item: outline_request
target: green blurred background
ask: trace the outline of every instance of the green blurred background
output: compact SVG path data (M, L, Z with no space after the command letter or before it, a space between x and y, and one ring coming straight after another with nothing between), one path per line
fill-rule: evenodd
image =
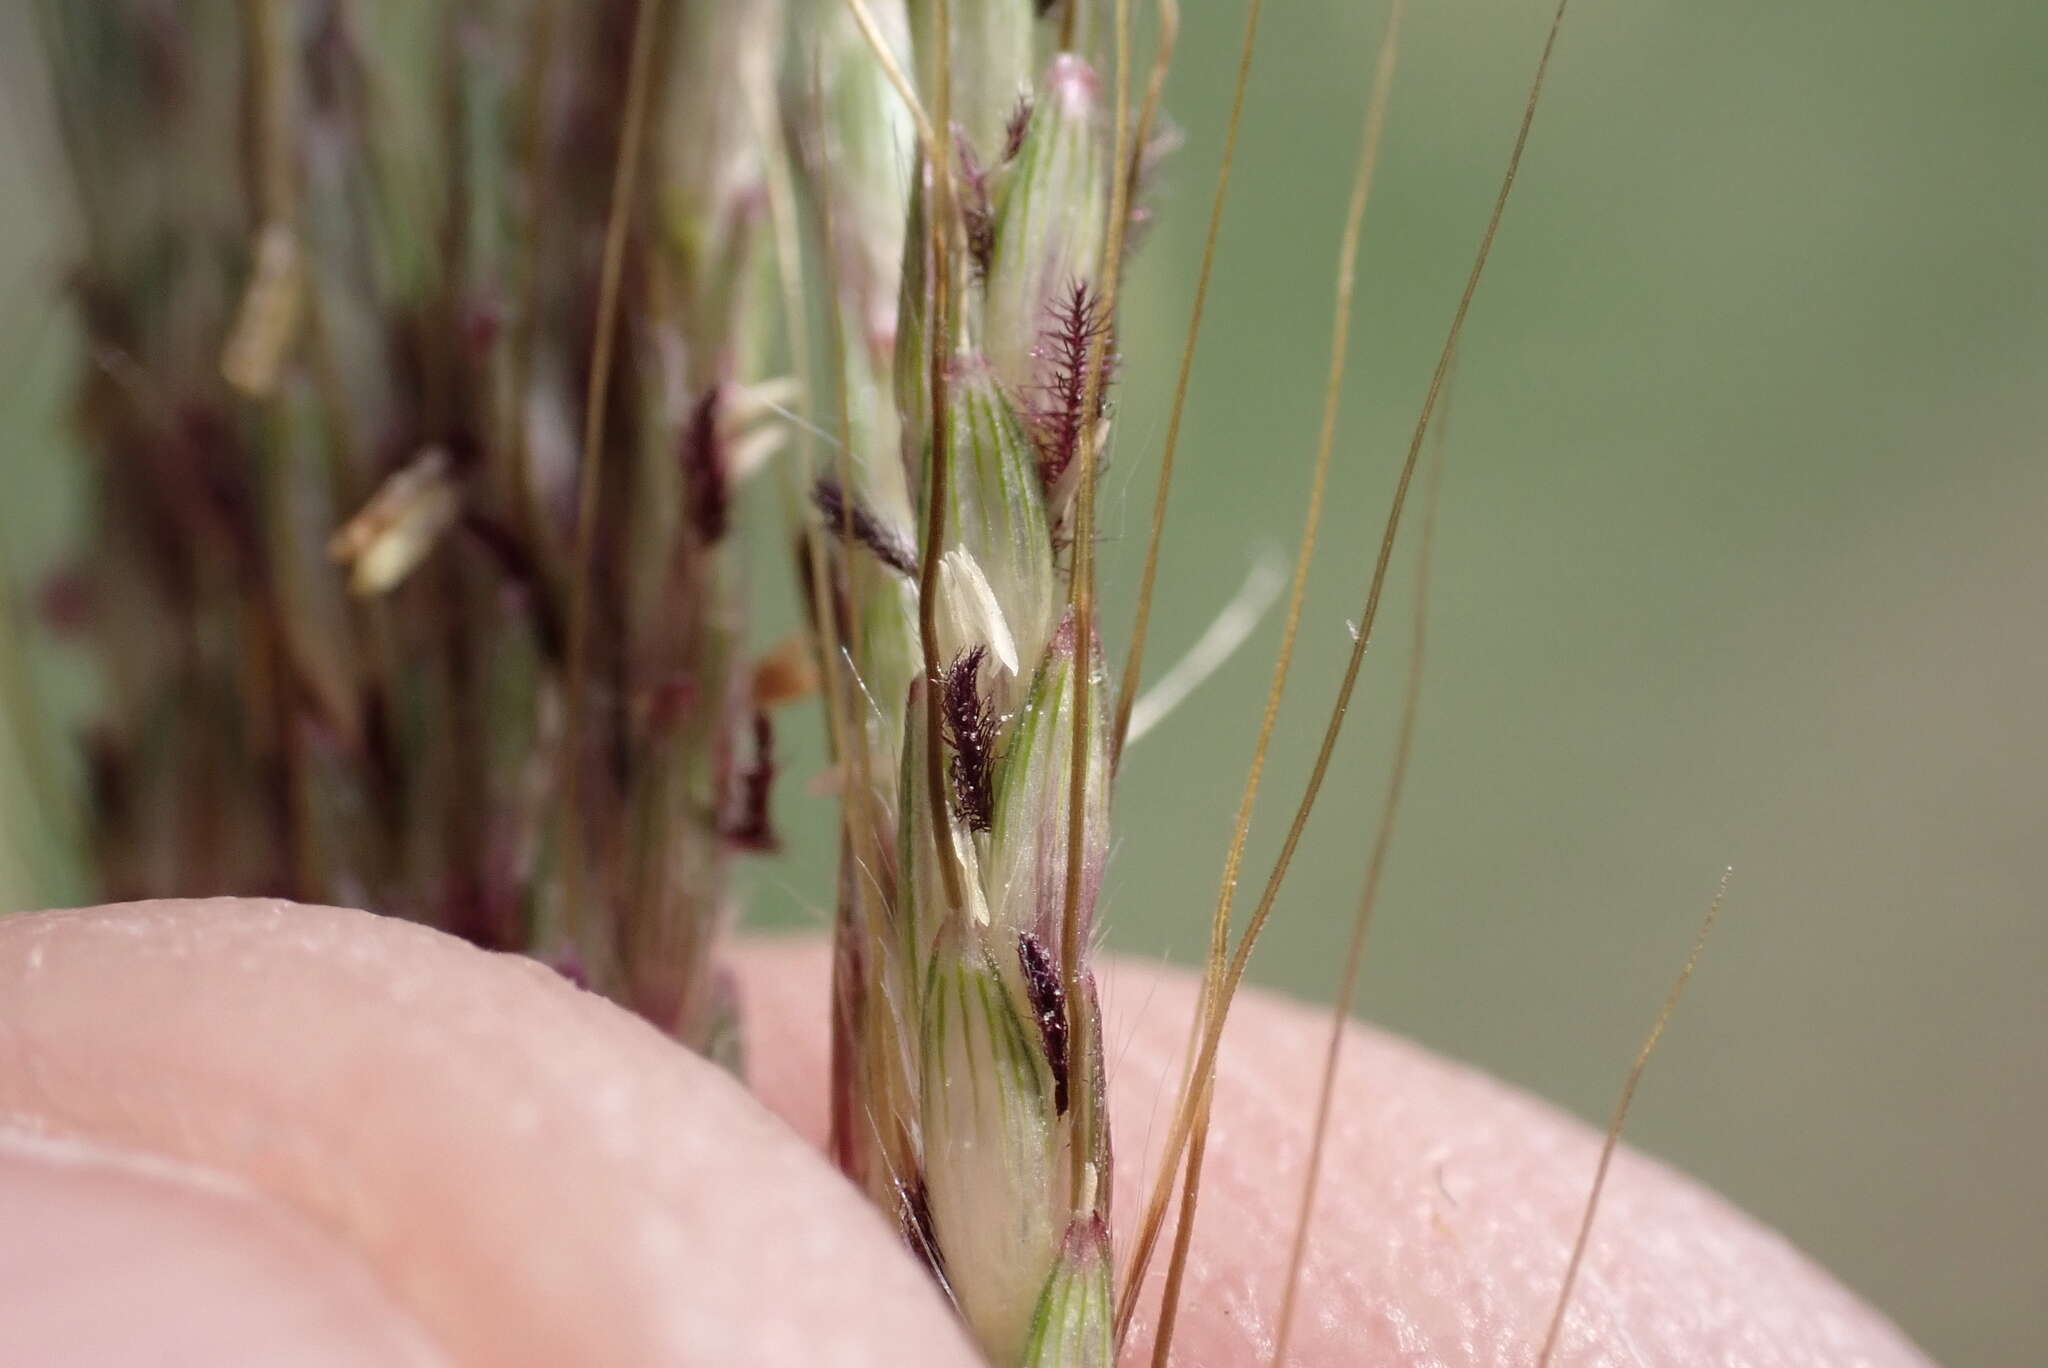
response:
M1413 777L1360 1000L1365 1015L1600 1118L1725 865L1736 870L1722 929L1636 1106L1631 1135L1785 1231L1950 1363L2048 1362L2048 1170L2038 1161L2048 1117L2048 943L2039 859L2048 841L2048 460L2048 158L2048 9L2034 0L1579 3L1574 8L1515 202L1466 338L1454 404L1428 680ZM1327 338L1334 247L1382 4L1275 3L1269 9L1175 498L1151 657L1161 669L1199 633L1261 552L1292 547L1305 491ZM1549 8L1539 0L1453 0L1412 14L1367 239L1338 470L1248 881L1262 878L1333 690L1397 461L1502 165ZM1112 945L1188 961L1199 945L1278 625L1274 622L1129 758L1108 901ZM69 340L56 290L63 255L35 89L16 84L1 103L0 534L19 585L58 550L75 512L59 452ZM1133 281L1104 553L1120 643L1234 58L1236 5L1191 4L1170 106L1186 132ZM1405 636L1405 559L1338 764L1256 970L1265 983L1327 997L1383 785ZM827 801L806 792L816 737L780 796L791 852L754 872L753 917L766 925L820 925L831 883ZM0 906L76 896L18 801L0 824ZM62 702L80 692L76 663L38 659L39 687Z

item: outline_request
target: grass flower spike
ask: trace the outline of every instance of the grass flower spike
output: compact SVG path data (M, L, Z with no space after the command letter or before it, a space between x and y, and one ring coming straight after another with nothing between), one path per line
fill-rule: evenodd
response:
M880 425L849 425L850 503L838 487L820 489L816 505L834 544L833 576L860 634L840 651L836 696L860 701L861 735L843 739L839 765L863 800L848 803L837 930L835 1152L930 1263L997 1364L1107 1363L1111 1315L1106 1228L1109 1160L1093 975L1061 958L1070 851L1082 853L1080 923L1090 925L1108 848L1108 749L1102 652L1067 603L1077 563L1065 512L1075 492L1079 442L1100 437L1101 380L1090 376L1110 324L1099 309L1112 191L1112 138L1098 75L1083 54L1053 51L1057 24L1038 23L1025 0L956 7L920 0L905 7L849 6L862 46L827 25L815 48L823 88L877 90L876 70L891 78L909 127L865 112L851 129L831 126L841 104L817 102L809 141L828 147L889 135L918 169L894 224L903 265L889 361L898 446L876 441ZM882 220L841 186L829 159L810 159L833 263L873 263ZM841 268L834 299L840 337L875 339L872 279ZM883 364L849 342L842 365L850 392ZM1069 780L1078 750L1089 770L1077 844ZM917 575L906 574L897 553L914 528Z
M94 519L77 556L90 604L85 637L109 685L91 737L90 858L110 898L231 892L364 905L553 960L692 1045L731 1041L731 1003L712 962L736 852L772 847L773 722L756 698L732 547L742 481L781 437L764 405L776 339L764 202L772 135L748 115L771 93L784 33L779 6L537 0L458 6L265 0L50 2L36 10L80 224L74 290L90 359L77 399Z
M1105 1051L1094 959L1121 751L1159 712L1137 694L1172 470L1263 4L1251 0L1123 671L1112 686L1095 578L1098 493L1115 429L1119 283L1146 176L1171 139L1156 128L1180 8L1155 0L1154 65L1134 108L1130 0L353 0L38 0L37 20L79 224L71 287L86 351L76 423L92 486L68 613L106 684L87 742L86 858L112 898L231 893L358 905L543 959L690 1046L738 1067L742 1005L718 961L739 858L777 850L778 707L819 695L838 810L828 1118L832 1158L921 1259L995 1368L1111 1368L1165 1256L1152 1362L1168 1362L1199 1206L1224 1019L1303 837L1361 678L1414 478L1522 157L1567 4L1556 5L1506 169L1410 437L1316 757L1249 916L1234 914L1247 843L1296 650L1336 442L1358 260L1406 0L1393 0L1380 40L1339 254L1323 415L1274 667L1224 865L1188 1055L1128 1251L1113 1250ZM744 567L754 474L772 465L810 630L764 652L750 638ZM1331 1037L1272 1361L1284 1361L1300 1296L1342 1026ZM1422 587L1398 752L1346 963L1347 1006L1404 780L1420 685ZM1237 604L1159 693L1182 695L1259 611ZM1554 1348L1613 1145L1655 1031L1624 1090L1550 1329Z

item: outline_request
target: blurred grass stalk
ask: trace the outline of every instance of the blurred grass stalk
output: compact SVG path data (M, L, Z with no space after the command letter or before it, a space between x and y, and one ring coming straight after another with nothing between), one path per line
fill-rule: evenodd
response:
M777 336L764 183L774 135L749 117L773 83L782 31L776 5L619 0L351 0L42 0L36 13L77 210L70 290L89 350L74 409L91 476L91 527L46 616L81 640L106 679L105 705L88 738L87 857L108 898L236 892L361 905L420 919L484 945L541 954L700 1048L731 1039L729 994L711 964L734 852L774 845L766 804L774 752L767 706L791 692L787 668L752 668L730 537L734 488L780 441L767 369ZM608 321L611 365L591 363Z

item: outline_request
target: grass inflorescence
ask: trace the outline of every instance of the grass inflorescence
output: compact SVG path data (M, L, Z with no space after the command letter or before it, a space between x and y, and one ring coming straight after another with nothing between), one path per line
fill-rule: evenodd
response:
M614 0L567 10L556 0L464 6L119 0L103 5L43 4L36 13L81 229L72 285L89 358L75 410L94 495L78 566L91 606L82 629L109 687L89 739L91 864L108 896L237 892L369 905L556 962L694 1044L730 1037L710 947L730 914L728 869L736 851L771 848L772 728L754 689L731 525L737 489L780 443L764 193L774 136L749 119L749 87L772 87L781 20L775 11Z
M87 746L89 855L110 896L238 892L362 904L547 959L697 1048L738 1055L737 1006L715 963L735 855L776 850L777 707L815 692L824 709L840 824L832 996L831 1153L930 1268L994 1363L1103 1366L1116 1357L1178 1197L1153 1362L1166 1363L1194 1234L1222 1024L1316 802L1371 640L1408 498L1528 137L1566 5L1559 1L1503 179L1414 427L1315 764L1250 917L1237 925L1235 891L1291 671L1336 443L1357 266L1406 5L1395 0L1379 39L1336 267L1328 378L1283 628L1223 871L1182 1085L1129 1249L1113 1248L1106 1060L1093 959L1118 772L1135 715L1178 447L1264 6L1250 0L1121 672L1111 680L1097 583L1098 497L1115 430L1118 317L1125 260L1145 221L1179 7L1156 0L1151 71L1136 79L1132 0L865 0L402 3L50 1L38 13L81 229L72 291L90 355L76 414L95 489L80 620L109 688ZM775 468L811 629L802 649L758 650L738 566L749 478ZM1405 721L1344 974L1347 1006L1407 767L1420 676L1431 480ZM1274 1357L1285 1358L1318 1175L1310 1161ZM1334 1028L1314 1127L1319 1154L1342 1033Z

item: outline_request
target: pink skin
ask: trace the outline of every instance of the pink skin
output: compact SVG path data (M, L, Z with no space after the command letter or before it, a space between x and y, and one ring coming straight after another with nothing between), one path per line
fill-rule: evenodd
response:
M753 1078L776 1120L726 1079L620 1012L537 967L361 913L222 899L0 919L0 1323L19 1362L270 1362L963 1365L974 1361L931 1284L813 1150L823 1123L825 957L815 944L755 945L742 950ZM1480 1076L1363 1029L1352 1032L1293 1363L1528 1363L1540 1338L1598 1143L1584 1128ZM1899 1333L1768 1232L1648 1159L1618 1159L1559 1363L1917 1364L1926 1361ZM1228 1367L1266 1361L1324 1027L1321 1014L1255 994L1241 1001L1224 1049L1203 1207L1174 1362ZM1126 1230L1141 1194L1139 1164L1163 1132L1193 989L1184 975L1122 962L1104 976L1119 1164L1116 1208ZM1126 1362L1145 1362L1149 1308Z

